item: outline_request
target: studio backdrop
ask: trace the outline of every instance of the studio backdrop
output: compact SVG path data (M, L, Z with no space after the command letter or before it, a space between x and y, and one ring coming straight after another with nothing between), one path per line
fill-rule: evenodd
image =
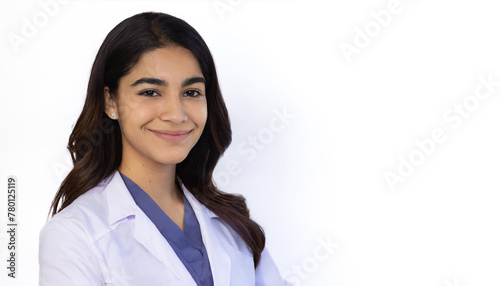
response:
M474 286L500 284L500 207L500 52L498 5L492 1L366 0L348 1L262 0L148 1L73 1L63 0L15 1L1 0L0 7L0 182L2 191L0 195L0 285L38 285L38 235L47 220L51 202L61 182L73 166L67 148L69 136L83 106L92 62L106 34L123 19L144 11L164 12L185 20L202 35L212 52L232 124L233 140L214 172L214 178L220 190L245 195L252 217L264 228L268 248L284 278L294 285Z

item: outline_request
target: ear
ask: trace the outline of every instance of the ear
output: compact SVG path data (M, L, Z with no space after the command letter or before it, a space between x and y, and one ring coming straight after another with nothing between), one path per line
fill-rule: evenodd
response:
M118 119L118 115L116 102L116 98L114 98L112 97L108 87L107 86L104 88L105 104L105 111L108 116L112 119L114 120Z

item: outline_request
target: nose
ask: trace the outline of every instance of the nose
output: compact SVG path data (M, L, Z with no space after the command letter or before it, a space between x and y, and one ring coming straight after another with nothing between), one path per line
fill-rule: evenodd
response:
M162 104L160 114L160 119L163 121L168 121L174 123L181 123L187 121L187 115L184 108L182 100L180 96L176 96L172 95L173 96L166 96L166 99L162 101Z

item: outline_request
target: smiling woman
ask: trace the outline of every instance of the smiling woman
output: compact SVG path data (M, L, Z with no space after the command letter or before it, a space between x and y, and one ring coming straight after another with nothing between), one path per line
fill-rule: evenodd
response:
M124 20L109 33L97 54L91 73L84 107L70 136L68 148L73 159L74 167L62 183L53 201L52 218L44 227L40 236L40 285L285 285L265 246L265 236L258 224L251 220L244 197L222 192L213 183L212 176L216 163L231 142L231 130L227 111L219 87L213 59L207 46L199 34L183 20L161 13L142 13ZM99 140L89 145L86 137L89 131L99 130Z

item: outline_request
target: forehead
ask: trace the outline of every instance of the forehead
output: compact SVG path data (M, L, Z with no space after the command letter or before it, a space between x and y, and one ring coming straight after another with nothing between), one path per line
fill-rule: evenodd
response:
M202 78L202 71L194 55L188 50L179 46L170 46L156 49L143 54L136 65L132 68L130 72L126 77L130 80L136 79L140 77L148 76L160 78L167 81L183 80L188 77L198 76Z

